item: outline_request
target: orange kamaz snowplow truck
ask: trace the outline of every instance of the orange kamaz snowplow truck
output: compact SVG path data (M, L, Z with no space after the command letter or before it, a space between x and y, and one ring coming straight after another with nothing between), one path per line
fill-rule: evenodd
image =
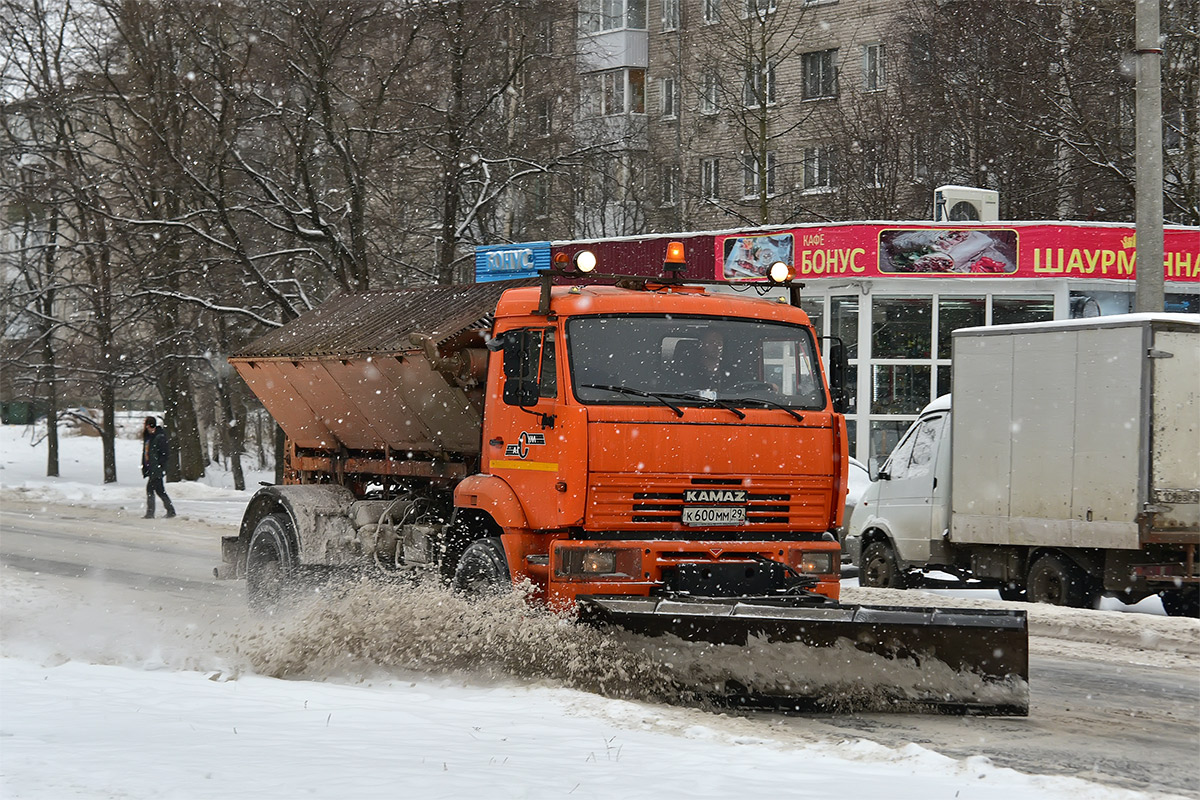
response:
M665 653L680 647L701 648L697 681L708 687L727 684L755 696L816 701L848 679L848 668L885 676L883 691L913 702L996 713L1027 713L1027 628L1023 612L869 608L839 605L840 519L846 490L847 435L824 372L817 338L792 285L789 297L739 296L709 282L605 276L607 285L584 285L580 273L566 264L534 280L345 294L262 337L229 360L287 434L284 484L262 488L250 501L237 536L225 537L219 577L245 577L251 605L271 608L304 573L340 568L384 571L435 570L463 592L486 592L528 581L535 601L576 613L583 622L631 632Z

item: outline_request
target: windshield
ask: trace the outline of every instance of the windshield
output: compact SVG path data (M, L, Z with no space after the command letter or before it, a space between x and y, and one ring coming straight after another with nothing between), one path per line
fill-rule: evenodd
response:
M800 326L754 320L725 318L635 315L616 315L600 317L577 317L567 323L567 339L572 383L576 397L583 403L655 405L667 400L676 405L702 404L720 401L746 406L772 406L813 410L825 408L825 395L809 330Z

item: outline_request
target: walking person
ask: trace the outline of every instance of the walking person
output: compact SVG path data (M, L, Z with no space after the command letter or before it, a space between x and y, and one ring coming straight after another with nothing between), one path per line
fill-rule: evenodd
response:
M148 415L145 420L143 434L142 474L147 478L147 510L144 516L148 519L155 516L155 495L161 498L166 511L166 518L173 518L176 514L172 503L166 492L163 484L169 453L169 445L165 429L158 426L156 418Z

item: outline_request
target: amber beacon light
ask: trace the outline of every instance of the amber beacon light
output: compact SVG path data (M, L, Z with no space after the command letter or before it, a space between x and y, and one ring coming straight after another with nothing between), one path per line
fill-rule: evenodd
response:
M682 242L674 241L668 243L666 253L664 260L664 270L670 273L680 273L684 271L686 259L684 246Z

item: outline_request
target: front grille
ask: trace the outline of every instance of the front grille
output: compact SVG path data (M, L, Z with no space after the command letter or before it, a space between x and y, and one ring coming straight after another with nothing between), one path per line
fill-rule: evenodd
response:
M682 525L682 511L685 506L742 506L746 507L747 527L771 525L806 530L823 529L829 518L829 498L832 478L828 476L797 476L790 479L754 476L712 478L675 476L629 475L612 476L594 475L589 491L586 525L590 528L610 529L642 525L655 528L675 528ZM742 490L746 492L745 502L684 502L684 491L697 488Z

